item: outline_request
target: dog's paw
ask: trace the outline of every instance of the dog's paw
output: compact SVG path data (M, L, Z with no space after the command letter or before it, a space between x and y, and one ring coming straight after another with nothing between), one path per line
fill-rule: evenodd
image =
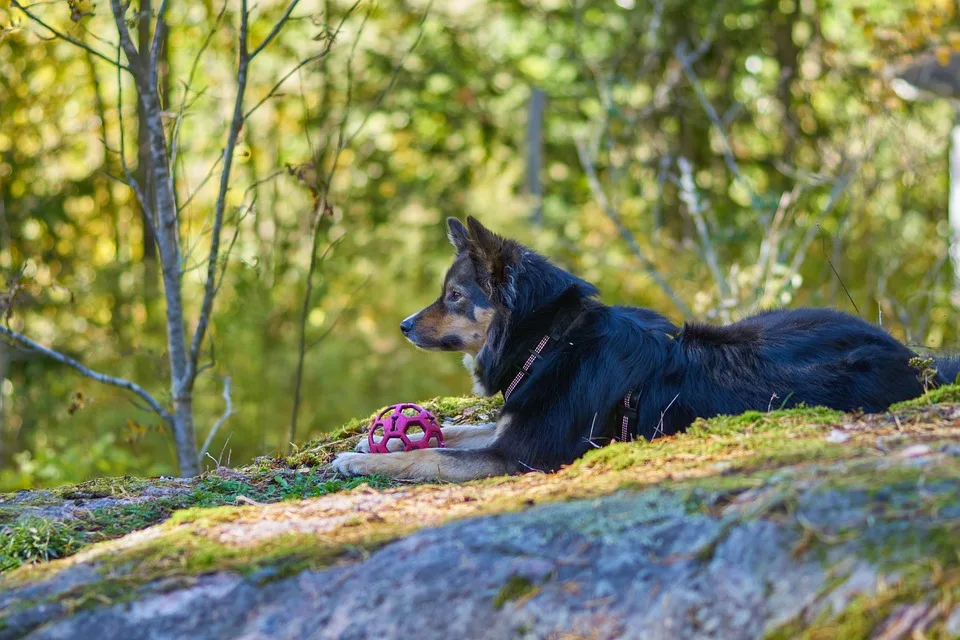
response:
M366 454L370 453L370 445L368 437L364 437L360 439L356 445L355 450L358 453Z
M369 471L365 471L366 464L364 464L364 459L370 457L366 454L345 452L337 455L332 464L332 469L337 473L344 476L348 476L369 475Z

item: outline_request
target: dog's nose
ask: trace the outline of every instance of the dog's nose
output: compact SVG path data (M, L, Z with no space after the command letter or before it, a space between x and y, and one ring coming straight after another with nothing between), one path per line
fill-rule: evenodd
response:
M413 328L414 323L412 318L406 318L400 325L400 329L404 335L408 335Z

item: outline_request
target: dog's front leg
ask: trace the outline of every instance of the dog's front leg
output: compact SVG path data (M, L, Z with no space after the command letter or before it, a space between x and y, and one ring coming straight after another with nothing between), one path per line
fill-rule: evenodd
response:
M452 449L478 449L490 446L496 438L497 428L495 423L475 425L456 425L442 427L445 447ZM402 452L404 445L400 439L394 438L387 442L388 449L392 452ZM369 439L365 436L357 443L355 450L360 453L370 453Z
M406 452L379 454L340 453L331 465L335 471L345 476L380 475L400 480L428 481L433 480L459 482L512 473L517 470L500 455L489 449L462 450L458 449L425 449Z

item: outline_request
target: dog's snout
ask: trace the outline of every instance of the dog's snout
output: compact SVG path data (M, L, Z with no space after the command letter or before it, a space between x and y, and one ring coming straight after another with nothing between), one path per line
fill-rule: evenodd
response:
M411 316L401 322L400 327L401 330L404 335L408 335L414 327L413 317Z

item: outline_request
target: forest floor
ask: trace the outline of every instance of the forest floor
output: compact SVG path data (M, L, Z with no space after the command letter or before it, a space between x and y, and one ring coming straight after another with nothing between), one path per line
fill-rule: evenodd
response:
M699 422L686 433L657 441L607 445L555 474L532 473L456 485L395 483L382 478L342 479L328 470L334 454L354 447L368 419L359 419L287 456L262 458L241 469L220 468L193 479L110 478L46 491L24 491L0 497L0 637L230 637L704 637L863 637L960 636L960 388L951 385L877 415L853 415L815 408L749 413ZM423 403L444 422L479 423L495 420L498 402L476 398L446 398Z

